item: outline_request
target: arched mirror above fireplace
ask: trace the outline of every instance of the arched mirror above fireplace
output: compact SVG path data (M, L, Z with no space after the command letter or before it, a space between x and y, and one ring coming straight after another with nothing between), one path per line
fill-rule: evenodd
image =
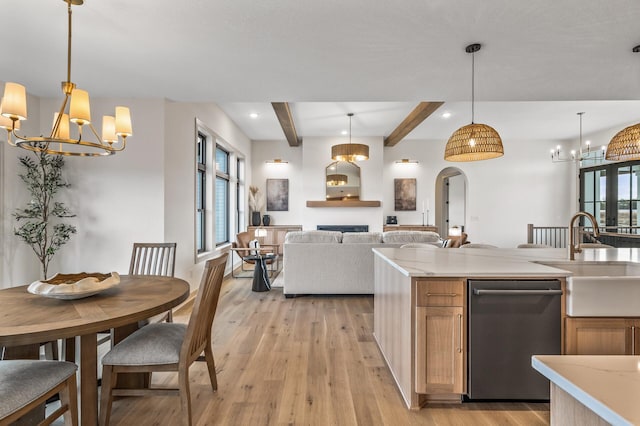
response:
M360 167L351 162L341 161L336 161L326 167L326 201L347 200L359 200L360 196Z

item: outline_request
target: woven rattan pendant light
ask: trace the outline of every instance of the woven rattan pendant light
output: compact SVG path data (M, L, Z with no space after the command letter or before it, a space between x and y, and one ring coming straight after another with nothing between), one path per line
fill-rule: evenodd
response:
M472 120L471 124L461 127L452 134L447 143L444 155L444 159L448 161L463 162L485 160L499 157L504 155L503 145L500 137L496 130L489 126L484 124L474 123L474 110L475 74L474 53L480 50L481 45L476 43L467 46L465 51L472 54Z
M369 158L369 146L364 144L359 144L351 143L351 120L354 114L352 113L348 113L349 121L349 144L340 144L332 146L331 151L331 156L333 160L340 161L346 161L350 162L368 160Z
M640 159L640 123L627 127L619 132L613 137L608 145L605 157L606 160L615 161L628 161ZM640 44L631 50L635 53L640 53Z

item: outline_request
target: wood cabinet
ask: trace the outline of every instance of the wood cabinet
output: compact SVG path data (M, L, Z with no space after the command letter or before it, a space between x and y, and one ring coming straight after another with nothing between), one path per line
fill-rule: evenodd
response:
M438 232L438 228L436 226L424 225L383 225L383 232L392 231L425 231Z
M464 280L458 279L430 279L416 281L415 334L415 392L423 394L462 394L466 392L465 368L466 362L466 319L465 298L466 284Z
M278 245L278 253L281 257L283 254L283 247L286 234L291 231L302 231L302 225L274 225L272 226L248 226L247 230L251 234L251 239L255 238L255 230L259 228L267 230L267 235L259 239L260 244L271 245Z
M571 355L640 355L640 318L576 318L566 317L566 354Z

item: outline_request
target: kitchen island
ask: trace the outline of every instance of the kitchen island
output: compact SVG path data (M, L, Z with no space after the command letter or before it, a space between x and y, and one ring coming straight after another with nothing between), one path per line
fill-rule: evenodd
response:
M640 424L640 406L637 399L640 394L640 356L533 356L532 366L551 381L551 424L571 424L587 426L614 425L631 425Z
M440 249L436 250L376 248L375 256L374 336L408 408L418 409L431 401L461 401L461 397L467 394L469 324L468 311L468 281L473 280L508 280L516 282L543 281L559 281L563 294L559 310L560 333L558 353L564 353L564 326L566 314L566 282L573 272L542 264L560 261L568 257L565 249ZM577 256L577 262L639 262L639 249L586 249Z

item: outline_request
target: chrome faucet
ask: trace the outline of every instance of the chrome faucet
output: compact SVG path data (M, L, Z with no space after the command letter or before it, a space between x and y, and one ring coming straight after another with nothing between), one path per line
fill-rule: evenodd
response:
M577 219L582 216L588 218L591 222L593 226L593 233L594 237L599 236L599 228L596 220L594 216L587 212L580 211L575 214L571 219L569 225L569 233L568 250L569 260L575 260L575 253L580 253L581 251L579 240L574 246L574 241L575 237L574 232L575 231L574 224Z

